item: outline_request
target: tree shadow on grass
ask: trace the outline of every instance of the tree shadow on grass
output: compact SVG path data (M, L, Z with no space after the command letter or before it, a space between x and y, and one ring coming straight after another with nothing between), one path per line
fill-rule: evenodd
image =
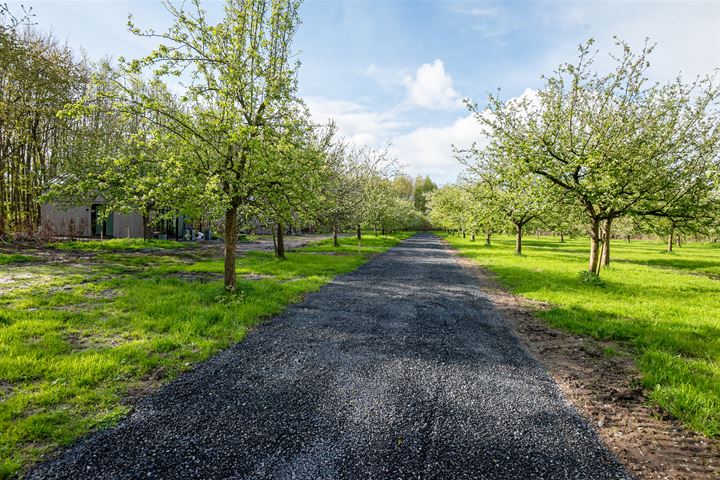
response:
M603 278L601 286L584 283L575 272L560 273L513 266L493 266L492 269L513 293L538 299L550 297L566 299L565 305L555 305L539 314L552 323L579 333L601 338L633 342L636 346L651 346L685 356L720 359L720 326L716 323L700 322L693 318L679 318L675 315L662 316L659 310L656 315L647 312L657 304L658 310L668 297L667 285L642 285L628 284L627 277L620 280ZM718 289L709 287L693 286L692 290L684 293L695 298L704 299L711 295L717 295ZM627 316L628 304L631 300L638 310L645 309L642 316Z
M617 258L613 261L620 263L634 264L653 267L657 267L665 269L688 271L708 276L715 279L720 279L720 260L697 259L672 257L666 258L630 259ZM717 270L717 273L707 272L707 269Z

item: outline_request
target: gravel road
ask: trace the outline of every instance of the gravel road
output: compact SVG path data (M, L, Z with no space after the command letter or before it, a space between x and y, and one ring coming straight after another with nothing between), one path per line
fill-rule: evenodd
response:
M446 479L587 479L630 478L614 456L603 447L593 429L569 406L542 366L521 348L469 271L460 266L439 238L421 233L350 273L341 277L253 331L247 339L197 367L143 401L118 427L93 434L30 473L29 478L117 479L146 478L401 479L429 478Z

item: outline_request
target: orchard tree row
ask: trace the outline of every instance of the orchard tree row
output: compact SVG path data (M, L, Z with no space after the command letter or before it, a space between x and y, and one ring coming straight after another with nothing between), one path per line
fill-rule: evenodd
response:
M38 229L38 208L41 200L73 206L87 204L101 197L106 211L142 213L148 234L151 217L168 219L180 215L217 222L225 243L225 284L228 291L236 289L235 254L239 229L249 221L265 225L275 233L277 257L284 257L283 236L288 226L312 225L335 233L351 227L360 240L362 227L384 232L421 225L427 184L401 176L385 150L354 146L340 139L333 124L315 125L297 92L298 67L292 43L299 21L299 2L292 0L227 0L221 21L211 23L198 0L178 6L165 2L171 21L168 30L141 29L131 17L127 25L133 34L155 42L157 46L146 57L94 63L74 60L73 53L50 38L38 35L31 24L31 14L18 19L4 9L1 34L0 97L0 191L0 234ZM412 186L410 193L401 188L408 180Z
M523 231L529 226L561 234L587 232L590 238L589 273L598 275L601 266L610 264L610 238L648 232L667 236L669 251L678 232L716 238L720 232L720 120L718 106L720 90L711 76L686 83L679 77L668 83L652 83L647 78L652 46L647 44L636 54L625 42L617 41L618 52L611 56L614 68L602 75L593 67L597 54L591 41L580 47L578 61L561 65L551 76L546 77L542 89L505 102L493 94L485 108L466 102L488 138L469 149L455 151L466 169L457 184L444 187L431 196L431 220L438 227L485 235L489 244L491 234L512 227L516 235L516 253L521 254Z

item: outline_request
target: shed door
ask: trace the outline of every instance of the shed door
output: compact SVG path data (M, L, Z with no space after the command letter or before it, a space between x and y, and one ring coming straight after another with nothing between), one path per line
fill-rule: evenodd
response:
M114 213L110 213L104 223L104 233L105 237L109 237L107 238L113 237L114 228Z
M113 228L114 224L113 220L114 214L110 213L107 219L101 222L98 221L99 216L97 211L103 206L99 204L93 204L91 207L91 220L93 235L98 236L113 237Z

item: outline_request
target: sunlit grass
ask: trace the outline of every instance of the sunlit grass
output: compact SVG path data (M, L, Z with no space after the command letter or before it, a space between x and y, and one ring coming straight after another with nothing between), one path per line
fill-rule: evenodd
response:
M0 265L5 265L10 264L31 262L37 260L35 257L29 255L17 254L8 254L0 253Z
M36 281L30 286L0 292L0 477L10 476L58 445L67 444L93 428L114 423L128 411L126 398L169 381L191 365L242 339L250 327L262 319L280 312L289 304L301 300L304 294L319 289L336 275L356 269L373 254L388 249L408 234L385 237L366 237L359 252L353 239L342 238L340 247L334 248L322 244L287 252L287 260L276 260L271 253L251 252L238 258L238 292L230 296L225 292L222 280L223 262L221 258L204 259L188 264L172 254L104 253L85 269L47 264L26 267ZM315 253L316 249L341 254L327 255Z
M644 386L649 389L651 399L694 429L714 437L720 436L720 249L716 245L689 244L675 249L675 253L665 253L665 246L662 242L639 241L630 242L614 241L611 246L612 265L601 272L602 283L594 285L581 281L579 272L587 268L588 241L575 239L561 244L557 238L526 239L522 257L514 254L514 239L503 237L495 239L492 247L485 247L483 242L447 236L450 243L466 255L497 274L502 283L515 293L553 305L549 310L538 313L553 325L584 335L626 342L636 352Z
M182 242L171 240L163 240L149 239L151 240L118 238L119 239L95 240L80 240L60 242L56 242L49 245L54 248L65 250L96 251L135 250L150 249L179 249L196 247L197 243L187 242Z
M349 236L339 237L339 247L333 247L332 239L327 239L308 246L303 248L302 251L323 252L334 252L350 254L357 253L359 249L363 252L376 253L380 253L396 243L398 239L406 239L413 235L413 232L402 232L391 234L385 236L381 235L375 236L364 231L359 241L355 235Z

